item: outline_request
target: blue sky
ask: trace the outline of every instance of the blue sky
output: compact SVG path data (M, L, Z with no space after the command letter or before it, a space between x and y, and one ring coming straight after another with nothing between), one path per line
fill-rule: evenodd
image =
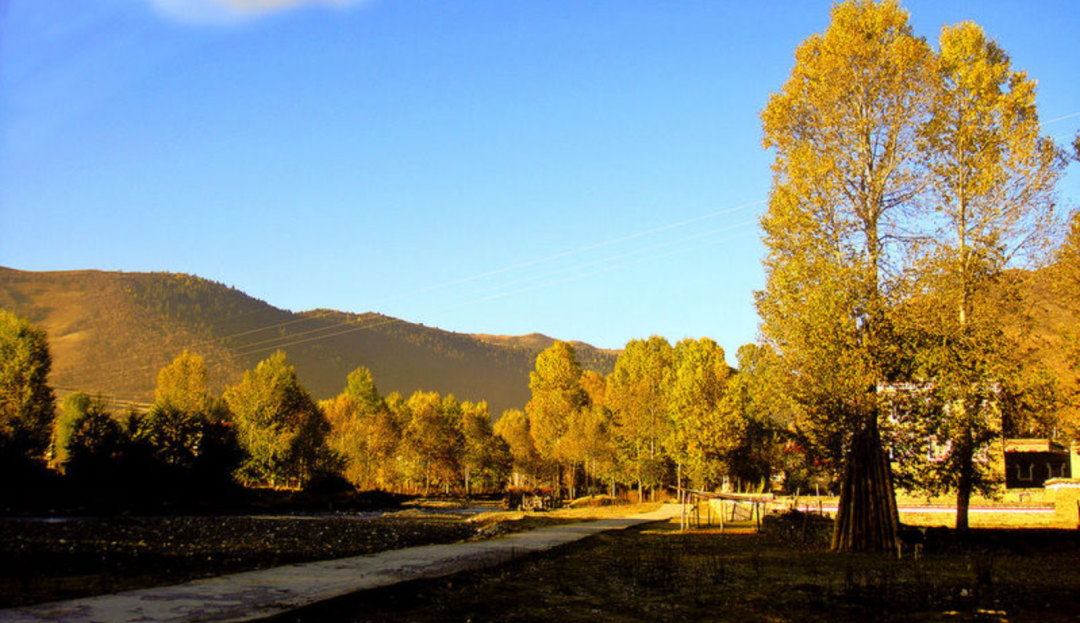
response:
M632 1L389 0L301 2L245 0L0 0L0 265L29 270L95 269L194 273L238 288L281 308L378 312L454 331L520 334L536 331L616 349L634 337L713 337L729 352L757 336L751 292L764 286L757 223L770 183L770 155L762 149L758 114L789 73L798 42L827 26L830 2ZM1080 128L1080 54L1076 53L1080 6L1074 0L957 2L905 1L917 33L935 42L941 25L969 19L981 24L1039 84L1039 106L1046 133L1064 142ZM1061 188L1064 204L1078 204L1080 177L1076 164Z

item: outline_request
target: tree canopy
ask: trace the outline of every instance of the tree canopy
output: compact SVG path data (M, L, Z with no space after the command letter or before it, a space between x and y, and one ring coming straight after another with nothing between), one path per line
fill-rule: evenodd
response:
M0 309L0 460L20 460L43 461L50 439L55 411L55 395L48 381L52 362L46 334L27 320L6 309Z
M766 147L775 150L773 186L763 223L768 283L757 299L764 337L787 366L808 437L824 454L845 466L834 548L879 550L895 548L895 506L888 464L883 457L879 426L882 391L900 384L922 384L945 396L938 432L951 440L954 458L946 470L957 477L959 527L966 527L966 508L973 481L973 451L998 433L988 422L986 409L1017 363L998 355L1007 353L999 306L992 293L1005 269L1043 249L1055 224L1052 193L1063 160L1051 141L1040 136L1032 80L1010 68L1007 55L973 23L943 28L937 53L911 31L907 13L894 1L849 0L834 6L828 28L799 46L791 76L762 113ZM857 508L877 508L879 513L852 513Z
M791 369L797 396L823 451L847 462L833 547L844 549L881 551L896 549L898 522L893 491L878 429L877 386L890 380L896 341L890 312L911 275L905 261L904 219L921 187L918 130L929 116L932 50L912 32L907 13L894 1L857 0L834 5L827 31L810 37L796 49L796 63L781 92L772 95L762 115L766 148L774 149L773 186L762 224L767 251L767 285L757 298L764 336ZM855 514L860 506L876 512Z
M558 341L541 353L536 360L535 370L530 373L530 388L533 395L525 407L531 424L530 429L537 451L543 459L557 463L566 461L568 457L563 447L563 439L568 430L571 413L587 405L587 395L580 385L582 370L572 346L566 342Z
M155 390L155 404L163 406L169 405L181 411L192 413L203 411L209 407L210 398L207 387L207 370L203 358L184 349L171 363L160 370L157 376L157 384Z
M294 367L288 363L284 352L278 351L252 369L245 372L240 382L226 389L224 396L232 414L240 442L248 455L240 469L241 477L253 482L263 482L273 485L290 483L303 484L312 478L321 468L332 460L323 444L328 428L325 416L298 381Z

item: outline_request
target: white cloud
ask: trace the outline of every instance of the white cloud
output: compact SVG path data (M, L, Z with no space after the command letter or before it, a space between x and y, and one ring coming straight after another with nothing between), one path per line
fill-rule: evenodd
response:
M257 17L307 6L318 6L336 8L342 8L360 3L367 0L149 0L150 4L160 15L173 20L190 23L206 23L225 24L243 21Z

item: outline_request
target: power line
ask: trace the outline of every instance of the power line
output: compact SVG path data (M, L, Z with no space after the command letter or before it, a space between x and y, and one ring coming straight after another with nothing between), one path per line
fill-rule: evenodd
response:
M108 405L125 407L130 406L140 407L145 409L153 406L153 403L149 403L139 399L113 394L104 394L100 392L94 393L83 390L79 390L54 386L53 389L57 394L57 398L63 399L73 394L82 393L99 400Z
M572 250L558 253L534 260L515 264L436 285L427 287L402 295L382 299L378 302L407 298L432 291L488 278L498 275L542 264L651 235L667 231L713 218L764 204L766 200L758 200L695 217L592 244Z
M531 267L671 230L764 204L765 200L758 200L691 218L682 220L530 261L516 264L421 289L405 296L410 296L484 279L522 269ZM301 336L321 333L356 324L351 320L290 335L285 335L239 346L225 356L211 357L205 361L221 361L227 357L244 356L334 337L356 331L384 326L399 319L390 319L370 325L359 324L338 332L297 340ZM325 318L326 314L310 316L197 342L190 347L205 346L224 342L242 336L299 323ZM593 261L589 263L572 266L566 270L577 270L582 266L605 262L680 242L674 241ZM66 374L92 367L109 366L122 363L124 359L116 359L105 363L99 362L63 369ZM132 374L156 368L158 364L152 363L116 371L118 376L128 377ZM608 272L618 267L577 276L573 275L553 282L549 285L524 289L520 291L533 290L583 278L601 272ZM486 296L445 308L461 307L511 295L515 292L494 296ZM172 349L162 349L132 356L141 358L164 354ZM680 240L699 238L707 233L693 235ZM535 281L537 277L529 277L524 282ZM748 223L739 223L736 227L744 226ZM513 287L513 282L502 287Z
M735 238L735 236L730 236L722 239L691 247L672 250L664 253L637 259L633 261L567 277L535 286L512 291L497 295L480 298L456 305L443 307L439 309L451 309L484 302L527 291L532 291L588 277L633 265L661 257L714 245ZM354 326L333 333L296 340L291 340L283 343L238 354L242 356L313 342L362 330L370 330L398 322L407 322L401 319L393 318L385 318L380 322L366 325L360 322ZM726 228L722 228L688 237L687 239L699 238L703 236L728 231L756 223L756 221L748 221ZM342 323L327 328L339 328L349 323ZM657 245L657 247L670 246L669 244Z
M1076 117L1080 116L1080 111L1076 112L1057 117L1040 123L1040 126L1048 125Z
M731 236L725 238L689 247L679 248L614 265L548 282L542 283L536 286L521 288L507 292L490 296L460 304L453 307L462 307L481 302L485 302L525 292L534 291L561 284L582 279L639 264L655 259L711 246L737 237ZM638 253L627 253L622 256L632 256ZM693 236L692 238L699 238L702 236ZM656 247L670 246L667 244Z
M667 241L646 247L582 263L576 264L572 269L580 269L592 266L607 264L618 260L640 255L703 238L757 224L756 219L738 223L728 226L700 232L674 240ZM552 279L557 279L551 285L577 280L584 277L572 275L563 279L562 275L568 270L558 270L494 288L488 291L493 295L486 295L457 304L451 308L458 308L507 296L510 294L497 294L501 289L514 286ZM662 253L649 256L643 260L620 264L600 270L588 272L584 276L594 275L665 256L671 255L674 253ZM530 291L550 286L544 285L538 287L526 287L515 289L510 293ZM679 248L676 252L687 251L711 245L697 245L699 246Z
M187 348L191 350L201 347L209 346L242 336L261 332L295 324L319 319L325 316L324 313L313 316L307 316L258 328L246 330L236 333L195 342ZM136 355L109 360L102 361L64 368L64 372L79 371L91 368L98 368L116 363L122 363L126 360L133 357L142 357L168 353L174 349L170 347L163 348ZM229 317L231 321L236 319L267 311L263 309L256 309ZM278 311L276 307L271 309Z

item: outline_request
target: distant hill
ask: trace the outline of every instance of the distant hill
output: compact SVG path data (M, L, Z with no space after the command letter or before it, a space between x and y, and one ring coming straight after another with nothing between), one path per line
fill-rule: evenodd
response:
M495 416L508 408L522 408L529 398L528 377L537 355L555 340L538 334L516 337L460 334L426 327L375 313L354 314L322 309L293 314L219 283L186 274L85 271L31 272L0 267L0 305L28 318L48 331L54 362L51 383L60 390L81 390L138 402L151 402L157 372L185 348L206 358L213 391L219 391L278 348L284 350L297 369L301 381L318 399L336 395L344 388L347 374L360 365L370 368L382 394L398 391L407 396L418 389L452 393L462 400L486 400ZM616 353L577 342L573 343L584 368L607 374L613 367Z
M530 353L531 361L535 362L536 355L554 344L557 339L538 333L533 333L522 336L508 336L481 334L475 334L471 336L485 343L504 348L509 348ZM579 362L585 370L591 370L607 374L612 371L619 350L600 349L583 342L570 340L569 342L573 347ZM532 362L528 369L532 369Z

